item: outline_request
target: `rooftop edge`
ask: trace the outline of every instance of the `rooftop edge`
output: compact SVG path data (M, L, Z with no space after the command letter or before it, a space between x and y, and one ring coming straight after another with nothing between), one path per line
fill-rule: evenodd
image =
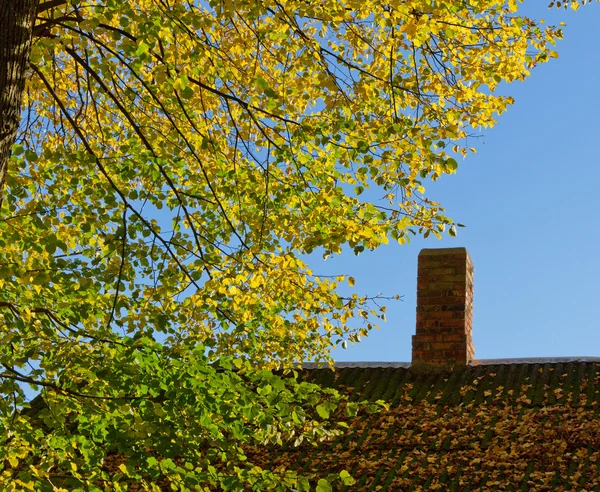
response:
M576 356L568 357L543 357L521 358L510 358L488 359L475 360L470 363L469 366L490 365L530 364L566 363L581 362L595 362L600 363L600 357ZM365 361L349 362L334 362L334 368L411 368L411 362ZM303 362L301 368L309 369L326 368L328 364L309 362Z

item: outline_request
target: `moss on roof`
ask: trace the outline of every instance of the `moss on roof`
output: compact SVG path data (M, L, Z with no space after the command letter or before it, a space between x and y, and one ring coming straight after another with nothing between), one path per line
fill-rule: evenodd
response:
M325 473L337 474L345 468L357 482L341 490L391 490L395 491L448 490L464 491L473 490L600 490L600 365L594 362L567 363L511 364L462 367L451 372L420 371L399 367L370 368L315 369L305 371L304 377L316 383L341 389L354 401L383 399L390 407L378 413L359 412L355 417L337 416L349 425L348 434L315 447L308 445L288 448L276 456L263 455L263 466L284 466L321 476Z

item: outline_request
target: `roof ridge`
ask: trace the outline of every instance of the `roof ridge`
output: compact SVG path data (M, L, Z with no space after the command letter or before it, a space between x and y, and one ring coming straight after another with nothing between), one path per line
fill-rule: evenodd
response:
M579 362L596 362L600 363L600 357L586 356L569 356L565 357L537 357L515 358L482 359L472 361L469 366L490 365L530 364L566 363ZM334 363L334 368L409 368L412 364L408 362L371 361L338 361ZM327 363L302 362L302 368L308 369L327 368Z

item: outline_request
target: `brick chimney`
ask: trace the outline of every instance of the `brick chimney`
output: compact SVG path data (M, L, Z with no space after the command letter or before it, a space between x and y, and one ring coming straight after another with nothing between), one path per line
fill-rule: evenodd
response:
M442 249L424 249L419 253L418 261L417 312L416 335L413 336L412 357L412 365L422 364L444 366L466 365L474 359L474 348L472 340L473 273L474 269L466 248L444 248Z

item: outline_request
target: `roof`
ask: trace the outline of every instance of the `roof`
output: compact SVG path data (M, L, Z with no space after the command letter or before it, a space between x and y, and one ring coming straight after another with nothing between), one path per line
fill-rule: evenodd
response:
M408 363L337 363L334 371L309 364L300 372L301 379L327 387L333 387L348 395L350 402L360 402L358 413L349 417L342 408L333 418L347 425L348 431L333 439L315 446L303 443L296 447L248 449L250 461L267 469L285 468L332 481L334 491L413 491L446 490L455 491L484 490L568 491L600 490L600 358L578 358L552 359L511 359L476 361L471 365L444 369L425 366L410 367ZM122 461L120 455L111 455L105 464L106 469L116 469ZM344 486L339 477L344 469L353 477L354 483ZM371 411L376 400L386 403L380 411ZM171 490L167 480L158 484L161 490Z
M362 410L353 418L340 413L337 418L347 423L350 432L330 442L288 448L274 457L263 452L263 466L275 467L282 465L321 476L325 470L335 475L346 469L357 482L340 490L523 490L600 490L600 358L563 358L549 359L502 360L455 368L451 371L434 371L411 369L404 364L372 363L337 367L335 372L328 369L304 369L304 378L319 384L340 389L349 395L352 401L383 400L389 407L375 414Z

